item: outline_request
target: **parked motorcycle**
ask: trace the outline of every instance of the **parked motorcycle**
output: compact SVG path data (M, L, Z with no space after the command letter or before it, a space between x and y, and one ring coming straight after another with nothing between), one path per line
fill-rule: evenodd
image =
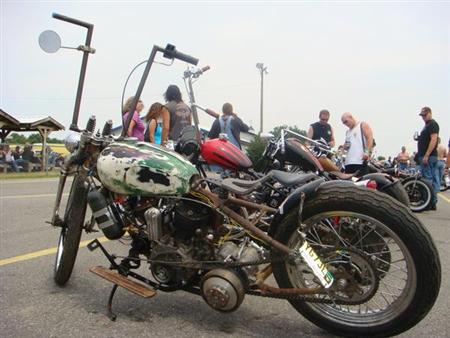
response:
M371 161L369 164L368 169L372 172L380 172L388 174L399 179L408 194L411 210L415 212L421 212L429 209L432 203L433 187L431 183L421 175L420 171L399 170L397 166L387 169Z
M82 231L92 231L96 225L109 240L119 240L126 232L132 239L129 254L124 257L111 256L97 239L87 245L90 250L100 249L108 260L109 268L99 266L91 268L92 272L114 284L108 303L108 314L115 319L111 309L113 296L119 286L144 297L153 297L159 291L168 292L182 290L201 295L210 307L221 312L236 311L247 295L286 299L298 312L317 325L335 334L350 336L383 336L399 334L417 324L430 310L438 295L441 277L439 256L431 237L417 218L400 203L379 193L341 181L325 182L322 177L298 188L277 209L238 198L250 194L271 178L271 172L253 182L236 178L218 179L202 178L195 166L178 154L165 148L122 136L117 139L111 136L112 122L107 122L102 132L95 132L95 118L90 118L84 131L77 127L83 80L81 76L71 128L76 132L65 142L70 152L62 168L51 224L61 229L55 264L54 279L58 285L64 285L69 279L73 270ZM134 107L138 101L156 54L161 52L165 57L196 64L197 59L179 52L172 44L164 48L154 46L135 96ZM250 221L235 211L238 206L275 214L267 232L258 228L258 220ZM74 176L65 212L59 217L60 203L67 176ZM92 34L92 25L54 13L55 18L88 28L88 36ZM150 277L135 271L143 263L149 264ZM88 41L82 48L85 58L92 51ZM91 220L84 224L88 204L92 212ZM278 286L271 285L266 279L273 273ZM207 184L217 187L217 193L212 193ZM81 74L85 73L87 63L83 61ZM127 131L129 119L122 130Z
M361 184L365 184L375 188L379 191L387 194L409 207L409 199L407 193L398 180L384 173L368 173L363 175L342 173L333 161L325 155L330 152L328 147L321 143L310 139L305 136L287 129L281 131L279 139L270 139L262 156L268 161L266 172L274 168L284 168L292 171L315 172L328 180L350 180ZM302 139L310 144L310 146L306 145L299 140ZM296 137L287 138L289 134Z

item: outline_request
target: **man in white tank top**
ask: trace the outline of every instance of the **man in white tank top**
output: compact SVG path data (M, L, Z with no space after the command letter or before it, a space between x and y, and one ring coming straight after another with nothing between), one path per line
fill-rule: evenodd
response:
M347 152L345 162L345 173L353 173L357 171L361 171L365 168L364 162L368 160L372 154L373 144L373 133L368 123L356 120L351 113L345 112L341 118L342 123L350 129L346 133L344 148Z

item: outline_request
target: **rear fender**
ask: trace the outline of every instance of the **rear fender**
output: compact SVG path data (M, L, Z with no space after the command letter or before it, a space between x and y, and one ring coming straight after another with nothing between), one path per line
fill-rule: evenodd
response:
M391 186L399 182L397 179L387 174L381 173L371 173L373 174L368 174L363 176L358 179L358 181L368 180L372 180L376 182L377 184L377 190L382 192L384 191Z
M273 237L277 231L279 225L284 217L293 209L299 206L301 198L303 193L305 197L305 202L314 197L319 187L321 187L338 184L341 185L345 184L352 185L354 184L350 181L326 181L322 178L316 180L302 186L293 191L285 200L280 206L272 221L269 229L268 234Z

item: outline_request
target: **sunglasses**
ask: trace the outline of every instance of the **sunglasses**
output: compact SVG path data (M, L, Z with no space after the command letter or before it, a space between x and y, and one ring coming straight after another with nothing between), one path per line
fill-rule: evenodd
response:
M342 122L344 125L348 125L346 124L350 121L346 119L347 120L343 120Z

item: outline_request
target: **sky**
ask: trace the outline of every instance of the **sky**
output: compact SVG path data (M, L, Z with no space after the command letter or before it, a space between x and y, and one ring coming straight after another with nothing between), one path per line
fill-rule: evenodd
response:
M356 119L368 122L373 130L379 155L396 155L404 144L410 153L417 148L412 135L423 127L423 121L418 114L422 106L430 106L441 129L440 135L446 145L450 136L450 3L434 1L410 2L380 1L361 2L355 1L256 2L168 1L0 1L0 43L1 49L0 108L17 118L51 116L68 127L72 118L82 53L74 50L62 49L54 54L47 54L38 47L38 35L45 30L55 30L61 37L63 46L75 47L85 42L86 29L51 18L53 11L94 24L92 46L97 50L89 59L81 109L79 125L84 126L89 116L94 113L100 126L110 117L116 125L120 124L121 98L125 80L134 66L148 58L153 45L165 46L169 42L179 50L200 59L199 65L212 67L194 85L196 101L200 105L220 112L223 103L230 102L239 116L258 131L260 122L260 75L255 63L263 62L269 72L264 78L264 131L268 132L278 125L287 124L307 130L310 124L318 120L320 109L329 109L337 144L343 144L346 127L340 122L343 112L351 112ZM175 84L181 87L184 99L188 100L182 77L187 64L176 60L171 66L153 64L142 98L147 110L153 102L163 102L163 95L168 85ZM141 65L131 77L125 96L134 95L143 69ZM213 119L200 111L200 124L209 127ZM65 132L51 135L63 137ZM160 55L157 60L167 63Z

